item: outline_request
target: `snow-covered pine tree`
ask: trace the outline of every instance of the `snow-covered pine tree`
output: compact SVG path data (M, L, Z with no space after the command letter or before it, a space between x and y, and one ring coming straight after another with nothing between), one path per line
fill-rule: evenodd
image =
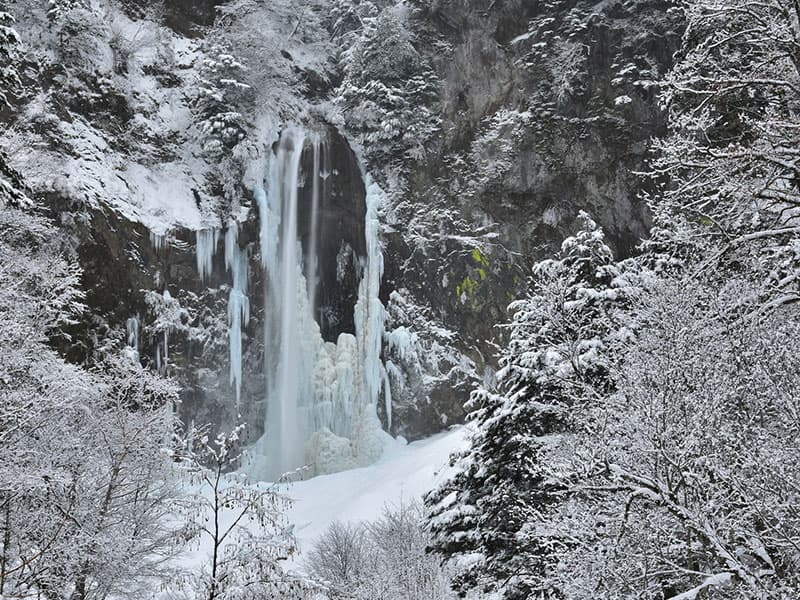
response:
M565 490L549 472L547 458L559 436L568 435L582 406L610 391L608 347L620 330L616 309L624 304L631 291L623 281L601 230L585 213L579 214L579 233L565 240L556 258L537 263L532 279L530 296L511 305L510 342L501 354L496 389L478 388L472 395L470 419L475 426L470 449L452 459L457 472L426 498L430 527L434 535L433 550L460 566L454 583L461 592L477 587L502 591L504 599L520 599L558 594L547 585L547 576L567 540L548 535L543 528L549 511L562 501Z
M88 8L88 2L85 0L48 0L48 17L54 21L57 21L62 19L70 12L77 9L84 9Z
M252 87L245 81L246 68L223 43L212 43L207 48L201 64L196 94L192 102L194 112L203 136L203 148L205 153L212 157L218 157L230 151L245 138L247 127L242 111L253 96Z
M16 209L29 208L33 205L33 202L28 196L25 184L20 173L11 167L5 154L0 150L0 207L12 207Z
M340 59L344 72L344 79L337 91L337 102L342 108L347 128L359 135L371 160L381 160L383 164L401 163L408 153L416 157L423 146L438 130L439 119L429 106L436 96L438 77L414 45L415 39L407 22L408 14L402 7L389 7L374 17L369 17L361 11L359 36L351 32L343 39L356 41L342 50Z
M20 39L17 31L13 28L14 18L7 12L0 10L0 109L9 105L8 95L18 90L21 85L17 64L20 58Z

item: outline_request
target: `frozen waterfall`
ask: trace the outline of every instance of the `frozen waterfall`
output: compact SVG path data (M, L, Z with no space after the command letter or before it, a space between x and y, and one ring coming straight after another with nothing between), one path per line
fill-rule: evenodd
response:
M376 407L384 375L379 353L386 311L377 296L383 269L377 212L383 194L376 185L368 185L366 224L367 255L360 263L361 279L355 311L355 334L341 333L335 343L324 341L315 317L319 259L320 214L328 198L328 178L331 173L329 148L323 135L292 127L283 132L270 165L267 188L256 190L255 196L259 204L262 261L267 275L267 292L265 296L265 336L267 387L265 432L256 449L258 455L253 470L258 476L273 479L283 473L308 463L318 474L369 463L381 454L385 437L377 417ZM311 189L311 206L307 214L299 214L299 188ZM298 231L299 219L308 219L309 235L304 249ZM303 153L311 151L311 172L303 173Z
M333 156L327 134L294 127L283 130L270 161L265 184L253 190L260 217L259 246L265 282L263 325L266 417L263 437L256 443L252 474L260 478L274 480L282 474L308 464L318 474L369 464L380 456L388 435L383 432L376 411L382 388L389 416L391 395L380 353L386 311L378 296L383 269L383 259L379 236L378 211L384 192L366 177L366 211L364 223L365 252L356 258L357 298L353 310L354 333L339 333L335 343L324 340L319 323L320 280L341 280L341 273L320 273L323 264L331 265L320 256L324 235L341 235L338 230L323 232L322 220L332 196ZM243 378L243 331L249 322L248 273L250 247L239 247L239 223L233 219L224 231L225 265L233 278L228 303L230 378L238 408ZM212 273L215 254L223 229L210 228L197 231L196 256L200 280L206 280ZM343 197L340 191L336 200L355 212L356 198Z

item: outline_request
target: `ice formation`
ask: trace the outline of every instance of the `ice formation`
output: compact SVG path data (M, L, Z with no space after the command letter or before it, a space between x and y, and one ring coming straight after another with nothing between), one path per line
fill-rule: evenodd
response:
M196 232L196 251L197 267L201 280L203 280L212 273L213 267L213 260L219 239L219 230L214 227L209 229L201 229Z
M169 291L165 290L160 294L157 292L147 292L145 300L156 313L156 319L153 325L162 331L162 339L159 343L151 337L151 342L154 342L156 346L156 363L157 371L163 375L167 375L168 371L169 351L169 334L173 327L175 322L180 319L181 307L177 300L173 299Z
M238 222L232 219L224 233L225 264L232 277L232 283L228 303L228 325L230 373L230 382L234 389L238 411L241 394L242 376L242 334L249 321L250 307L248 295L248 257L246 249L241 249L238 242ZM208 228L196 231L196 255L198 272L202 281L213 272L213 261L222 231L216 228Z
M160 234L155 232L151 230L149 234L151 244L156 251L157 252L162 252L165 247L166 247L168 234L166 233Z
M324 137L298 128L289 128L282 133L276 154L271 162L267 189L255 189L261 220L260 236L262 260L267 276L267 293L265 297L265 334L267 385L267 409L264 436L257 445L258 459L253 468L257 475L270 479L305 464L310 465L316 473L329 472L372 462L379 456L384 446L386 434L382 432L376 409L381 389L387 385L380 354L385 312L378 295L383 266L377 210L384 194L377 185L368 182L366 224L367 256L360 261L361 279L355 310L355 334L341 333L335 344L323 340L315 315L318 258L319 214L328 193L328 177L331 173L329 151ZM311 185L311 212L306 215L298 215L298 187ZM298 237L299 218L309 218L309 240L304 250ZM310 147L312 154L312 173L302 174L301 154Z
M320 277L318 256L321 212L330 193L331 157L325 135L293 127L283 131L270 165L266 186L253 189L260 220L259 237L261 260L265 273L264 322L266 401L265 433L256 446L257 459L251 469L259 477L271 479L306 464L319 474L370 463L380 455L387 440L377 416L377 405L382 389L386 412L391 424L391 389L380 355L386 312L378 297L384 263L379 237L378 209L384 196L381 188L367 179L366 256L359 259L360 279L357 302L354 308L355 334L342 333L335 344L324 341L316 318L317 288ZM242 334L250 315L248 292L248 252L238 244L238 223L232 220L224 234L225 264L233 279L228 304L230 379L239 404L242 382ZM210 276L221 230L212 228L197 231L197 268L202 280ZM311 210L301 215L298 202L299 189L310 186ZM300 219L308 219L308 240L304 247L297 230ZM303 153L311 151L311 173L303 173ZM349 246L343 248L347 258L356 255ZM157 348L157 361L160 366L163 358Z
M226 268L232 273L232 285L229 296L228 309L229 339L230 367L230 382L234 387L236 395L237 409L240 402L242 377L242 331L249 321L249 300L247 295L248 281L248 259L247 252L239 247L238 240L238 223L231 222L225 236L225 258Z
M310 221L310 235L309 246L305 259L309 305L313 312L316 308L316 290L319 279L318 266L318 244L319 230L320 198L328 195L327 180L331 170L328 145L323 143L319 134L314 134L312 138L313 150L312 183L312 203Z
M138 355L139 348L140 317L136 315L127 319L126 323L127 345L135 350Z

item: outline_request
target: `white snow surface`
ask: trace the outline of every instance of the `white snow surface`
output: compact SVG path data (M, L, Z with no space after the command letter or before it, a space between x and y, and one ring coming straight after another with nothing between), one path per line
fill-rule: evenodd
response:
M289 522L293 524L300 551L293 561L293 567L302 570L304 553L311 548L323 532L335 521L352 522L377 519L384 507L421 499L423 494L432 489L450 473L448 460L451 453L466 448L468 428L459 427L426 439L408 444L401 437L388 444L381 458L369 466L317 477L291 484L286 494L294 501L287 515Z
M291 506L285 514L284 523L293 530L299 552L283 563L285 570L305 575L305 555L333 522L355 522L379 518L384 507L418 500L450 474L449 457L451 453L466 448L470 427L464 426L409 444L403 438L389 439L379 460L368 466L315 477L306 480L280 485L277 492L291 500ZM212 551L211 539L206 535L202 535L172 561L176 568L196 573L209 564ZM239 512L222 509L220 522L224 531L233 521ZM256 534L256 522L244 520L242 524ZM258 483L260 487L273 485L268 483ZM187 492L198 489L190 486ZM157 598L169 598L168 594Z

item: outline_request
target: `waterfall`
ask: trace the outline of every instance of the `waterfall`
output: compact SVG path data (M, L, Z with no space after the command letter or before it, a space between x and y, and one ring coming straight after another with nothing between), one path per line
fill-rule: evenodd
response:
M283 134L271 175L270 188L277 193L281 212L280 250L279 267L274 284L274 303L272 307L265 306L265 311L270 310L279 316L279 337L277 372L273 388L269 391L267 433L282 441L277 446L278 464L300 466L303 460L302 449L295 441L304 439L306 433L300 418L299 405L305 400L300 393L311 374L303 367L313 367L312 357L301 355L301 342L304 336L305 316L298 306L303 299L298 293L301 277L298 253L297 229L298 191L301 159L305 137L303 130L289 129Z
M259 239L260 257L265 276L263 324L266 416L263 437L256 443L252 475L269 480L304 465L311 465L314 473L324 473L369 464L379 457L389 436L382 431L376 412L381 389L391 419L391 389L380 354L386 312L378 296L383 269L378 212L384 192L362 172L366 185L365 256L357 257L358 293L353 310L355 333L340 333L335 343L324 341L318 319L319 283L326 274L320 272L320 251L323 233L322 220L332 192L333 158L326 134L291 127L283 131L270 162L265 185L254 188L260 223ZM232 219L224 233L225 266L233 279L228 301L228 331L230 358L230 382L234 390L238 413L243 376L243 332L249 321L248 277L249 249L239 247L239 223ZM196 231L196 260L201 281L210 277L222 229L209 228ZM157 347L156 360L160 368L168 359L166 331L163 348ZM348 261L339 261L335 275L327 274L329 280L341 281ZM311 205L300 207L300 189ZM339 245L355 257L355 252L345 241ZM129 341L134 339L132 320L129 326ZM300 235L307 225L308 236Z
M308 463L318 474L369 463L380 455L386 438L377 419L376 404L384 379L380 348L385 312L378 295L383 266L377 211L383 194L375 184L368 186L366 223L367 256L362 258L358 300L354 310L356 333L341 333L335 344L323 340L315 314L319 276L320 216L329 194L328 178L331 174L330 153L326 140L317 133L307 132L299 128L290 128L283 131L270 165L266 191L259 187L253 192L259 207L261 256L267 279L264 310L265 366L267 377L265 434L256 446L257 459L251 470L260 477L270 479ZM308 215L299 214L299 188L310 189L311 205ZM308 218L309 234L304 248L297 230L302 218ZM303 152L312 152L310 172L303 173Z

